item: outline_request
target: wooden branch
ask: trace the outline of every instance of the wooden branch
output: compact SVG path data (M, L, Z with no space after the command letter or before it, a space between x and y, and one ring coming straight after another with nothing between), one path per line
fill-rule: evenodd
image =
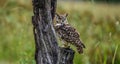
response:
M52 22L54 18L56 9L56 0L35 0L31 1L33 2L33 8L34 16L32 18L33 30L35 41L35 45L36 49L35 52L35 56L36 64L71 64L73 63L74 51L70 49L60 48L58 46L56 36L55 31L53 27L53 23Z

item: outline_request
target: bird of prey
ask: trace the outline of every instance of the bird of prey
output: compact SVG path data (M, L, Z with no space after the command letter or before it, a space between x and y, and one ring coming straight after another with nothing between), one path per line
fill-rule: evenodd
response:
M85 45L81 42L79 33L77 32L75 28L70 25L67 20L67 18L68 14L60 15L56 13L56 17L55 15L56 21L55 19L56 23L54 25L55 30L58 35L60 39L64 41L64 47L67 47L69 43L75 46L76 46L77 49L79 53L83 53L83 48L85 48Z

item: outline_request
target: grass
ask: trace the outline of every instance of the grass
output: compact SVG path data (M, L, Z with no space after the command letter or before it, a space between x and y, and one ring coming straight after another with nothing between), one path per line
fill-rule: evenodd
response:
M112 64L116 63L115 62L115 59L118 47L118 44L115 49L115 52L112 60Z
M120 12L119 14L120 9L120 5L102 4L104 3L94 4L96 3L93 4L89 2L83 3L77 2L58 2L57 12L61 13L69 13L68 19L70 24L76 28L80 33L81 37L80 37L85 44L86 46L86 48L83 55L82 53L81 55L76 52L74 60L74 64L120 64L120 46L119 48L120 40ZM25 2L27 1L21 0L18 1L14 0L1 0L0 3L3 3L1 4L0 5L0 64L35 64L34 57L34 49L35 51L33 34L32 30L31 17L33 15L32 10L31 2L28 0L28 3ZM75 50L76 50L73 46L71 47Z

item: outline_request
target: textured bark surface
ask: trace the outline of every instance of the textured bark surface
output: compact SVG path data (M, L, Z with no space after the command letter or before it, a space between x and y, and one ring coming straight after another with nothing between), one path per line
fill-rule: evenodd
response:
M58 57L59 57L58 60L58 64L73 64L74 53L75 53L72 49L66 48L59 48Z
M56 0L35 0L31 1L33 2L33 8L34 16L32 18L33 29L35 41L36 48L35 55L36 64L71 64L73 63L74 51L70 49L60 48L58 46L56 37L55 32L53 27L53 23L52 22L54 18L56 9Z

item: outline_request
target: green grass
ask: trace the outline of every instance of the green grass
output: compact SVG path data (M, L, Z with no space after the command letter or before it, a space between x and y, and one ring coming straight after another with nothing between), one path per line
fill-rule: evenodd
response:
M76 52L74 60L74 64L120 64L120 46L119 48L120 40L120 12L119 14L120 9L120 5L100 4L92 4L88 2L86 3L73 3L73 1L71 6L71 2L62 2L58 2L57 12L62 13L69 13L68 19L70 24L76 28L80 33L81 37L80 37L85 44L86 46L86 50L85 48L84 54L79 54ZM1 0L0 3L0 64L35 64L34 57L34 49L35 51L34 43L34 39L32 29L31 16L33 15L32 10L32 6L30 1L28 0L28 2L26 5L26 1L22 0L17 1L15 0L11 0L5 1L7 0ZM75 50L76 50L73 46L71 47Z

